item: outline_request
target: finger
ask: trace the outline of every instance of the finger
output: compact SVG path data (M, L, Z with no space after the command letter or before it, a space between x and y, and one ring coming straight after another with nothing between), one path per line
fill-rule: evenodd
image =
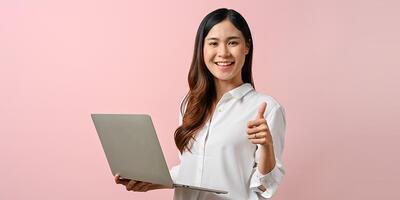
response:
M148 191L152 184L151 183L147 183L147 184L142 186L139 190L139 191L146 192Z
M269 129L267 125L265 124L261 124L261 125L253 127L254 128L247 128L247 130L246 130L248 135L254 134L260 132L265 132L269 131Z
M146 190L146 186L147 188L150 184L151 186L151 183L143 182L142 184L138 185L137 186L136 190L135 191L141 192L145 192Z
M157 189L163 188L160 186L162 185L156 184L149 184L147 188L146 187L146 191Z
M263 138L253 139L248 140L253 144L265 144L266 143L266 139L264 136Z
M153 183L149 184L147 188L144 190L148 191L151 190L160 189L169 188L160 184L151 184Z
M148 183L145 182L139 182L135 184L134 185L132 189L134 191L140 191L141 187L142 187Z
M251 134L247 136L249 140L250 139L260 139L265 137L266 136L266 132L259 132L255 134ZM256 135L257 137L258 138L255 137Z
M130 181L124 180L120 180L118 184L120 184L126 186L129 182Z
M266 110L267 104L268 103L264 102L260 105L257 116L257 119L261 119L264 118L264 114Z
M121 179L119 180L120 184L125 185L125 186L129 183L130 179Z
M131 180L129 179L121 178L119 174L117 174L115 175L115 179L114 179L116 184L121 184L125 185Z
M258 126L262 124L267 124L267 123L266 119L262 118L263 119L258 119L249 121L248 124L248 128L253 128L254 126Z
M128 191L132 190L133 187L137 181L133 180L131 180L126 184L126 188Z

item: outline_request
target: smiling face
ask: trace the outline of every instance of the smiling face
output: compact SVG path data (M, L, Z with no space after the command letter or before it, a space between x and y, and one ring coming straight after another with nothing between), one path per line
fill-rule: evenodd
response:
M244 63L245 62L245 58L249 51L242 33L227 19L213 26L206 37L204 41L204 49L203 53L204 57L204 61L208 69L213 75L215 81L223 81L235 84L242 83L241 71Z

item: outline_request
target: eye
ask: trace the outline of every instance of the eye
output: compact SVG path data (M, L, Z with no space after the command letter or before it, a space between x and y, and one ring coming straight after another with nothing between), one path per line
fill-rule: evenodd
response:
M236 41L231 41L227 44L231 46L235 46L239 43Z
M209 45L212 46L217 46L217 42L210 42Z

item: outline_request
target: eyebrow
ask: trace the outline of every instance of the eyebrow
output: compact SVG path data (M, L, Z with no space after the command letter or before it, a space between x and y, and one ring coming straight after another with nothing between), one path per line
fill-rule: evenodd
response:
M240 37L236 36L231 36L227 38L227 40L236 39L240 39ZM207 40L219 40L219 38L213 37L209 38L205 39Z

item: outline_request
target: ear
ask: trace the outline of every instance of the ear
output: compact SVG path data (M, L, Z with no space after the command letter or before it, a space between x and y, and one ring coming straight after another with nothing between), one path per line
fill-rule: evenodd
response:
M245 54L246 56L249 52L249 48L248 45L246 45Z
M250 42L251 41L247 42L246 43L245 55L247 55L249 52L250 46Z

